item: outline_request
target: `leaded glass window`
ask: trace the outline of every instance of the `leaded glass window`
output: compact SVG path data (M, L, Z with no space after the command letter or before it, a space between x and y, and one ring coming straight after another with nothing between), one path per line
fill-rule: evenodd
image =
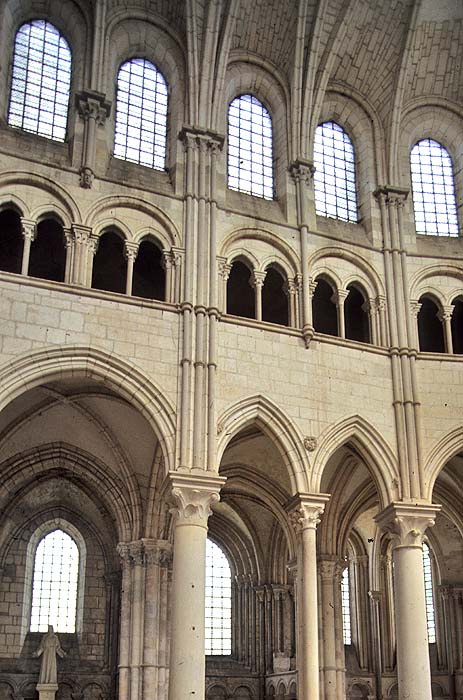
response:
M436 643L436 635L435 616L433 590L432 568L429 547L425 542L422 547L423 553L424 583L425 587L426 615L427 619L428 641L430 643Z
M205 653L209 655L231 655L231 572L227 558L219 546L207 538L206 551L206 589L205 612Z
M46 632L49 625L53 625L55 632L71 633L76 631L76 617L79 564L79 551L76 543L73 538L62 530L56 529L42 538L36 549L34 560L30 632Z
M412 148L410 156L413 198L416 232L420 234L451 236L458 236L458 224L452 161L446 149L439 143L431 139L425 139L420 141Z
M353 145L349 137L343 129L335 122L327 122L318 126L315 132L314 151L314 163L315 167L314 182L316 213L320 215L352 222L358 222L355 170L355 157Z
M50 22L43 20L35 20L22 25L17 32L15 40L8 120L8 125L58 141L65 141L68 109L71 78L71 52L68 44L62 35Z
M166 156L168 96L167 84L161 72L150 62L141 58L133 58L121 65L118 73L117 84L114 155L118 158L159 170L165 170Z
M269 200L274 198L273 173L273 162L272 121L269 113L262 103L253 95L247 94L236 98L230 104L228 115L228 188Z
M349 568L345 568L342 575L341 584L342 617L343 627L343 638L344 644L348 645L352 643L351 625L350 602Z

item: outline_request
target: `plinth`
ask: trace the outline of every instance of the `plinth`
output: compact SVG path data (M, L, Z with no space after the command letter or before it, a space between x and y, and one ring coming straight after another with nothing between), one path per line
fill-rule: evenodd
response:
M36 689L39 694L39 700L55 700L56 693L58 689L58 684L51 683L43 684L38 683Z

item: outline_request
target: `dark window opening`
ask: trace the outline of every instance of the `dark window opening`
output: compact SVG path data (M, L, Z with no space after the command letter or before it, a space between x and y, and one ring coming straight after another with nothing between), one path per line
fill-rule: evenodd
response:
M323 279L319 278L312 299L313 326L315 331L329 335L335 336L339 336L338 325L337 305L333 302L333 290L330 284Z
M165 300L165 271L162 265L162 252L158 246L149 240L143 240L139 247L138 254L134 263L132 293L135 296L151 299Z
M63 228L61 224L53 219L48 219L41 222L37 225L36 237L31 246L28 272L29 276L52 281L63 282L65 275L66 253Z
M350 285L347 288L349 293L345 300L344 305L345 333L345 338L366 343L370 343L369 324L368 314L365 309L365 298L361 291L356 286Z
M463 299L455 299L452 303L454 307L452 315L451 323L453 354L463 354Z
M256 315L255 306L255 293L250 283L251 272L245 264L239 261L235 261L232 266L227 283L227 313L242 317L255 319Z
M109 231L103 234L100 238L97 251L94 258L92 281L92 288L121 293L125 293L126 289L127 271L127 263L124 253L124 243L122 238L114 232Z
M22 234L20 217L18 213L12 209L6 209L0 213L0 269L7 272L20 273L22 264L23 246L24 240Z
M282 325L289 326L288 297L284 289L286 281L284 277L275 269L271 267L266 270L266 275L262 290L262 320Z
M438 317L439 309L436 303L428 297L422 297L419 301L421 305L417 318L418 325L419 347L421 352L437 352L441 353L445 352L444 334L442 323Z

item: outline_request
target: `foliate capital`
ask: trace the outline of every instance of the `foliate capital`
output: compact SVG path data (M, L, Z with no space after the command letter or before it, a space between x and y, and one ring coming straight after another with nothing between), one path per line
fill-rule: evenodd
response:
M196 127L192 127L184 126L180 132L179 139L183 142L186 149L197 148L205 150L207 149L214 153L222 150L225 139L223 135L213 131Z
M217 475L200 470L190 470L186 469L170 472L168 476L170 482L172 507L170 511L174 517L177 525L194 525L207 527L208 518L212 514L211 505L220 500L220 491L225 483L226 479Z
M94 91L86 90L76 94L76 102L79 113L84 120L94 119L98 125L102 125L110 114L111 107L111 103L107 101L105 95Z
M295 183L303 182L307 185L311 185L313 180L313 176L315 172L315 167L313 162L307 160L299 159L292 162L289 167L289 171L292 178Z
M22 234L24 238L29 238L32 242L35 238L36 234L36 225L37 225L35 221L26 219L21 216L21 222Z
M72 226L72 232L74 236L75 241L80 244L86 244L90 237L92 232L92 228L81 224L73 223Z
M124 251L126 259L134 262L137 257L139 248L139 243L134 242L125 240L124 243Z
M336 556L325 555L320 557L318 564L320 575L322 580L333 580L336 576L338 572L339 561Z
M428 528L434 526L436 516L441 509L441 505L398 502L393 502L377 515L375 519L380 529L393 534L393 545L395 548L400 547L422 547L424 534Z
M384 203L389 206L399 207L403 206L409 194L409 190L405 188L391 186L389 185L378 187L373 193L377 200Z
M325 494L313 494L299 493L291 499L287 507L290 521L297 533L307 529L316 529L317 524L320 522L320 517L323 512L326 503L329 499L329 495Z

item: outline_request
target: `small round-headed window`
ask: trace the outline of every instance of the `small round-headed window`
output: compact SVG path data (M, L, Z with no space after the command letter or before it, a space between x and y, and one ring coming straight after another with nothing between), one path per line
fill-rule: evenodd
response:
M53 625L55 632L72 633L76 631L76 618L79 566L79 550L73 538L61 529L56 529L41 539L35 551L33 577L30 632L46 632L49 625Z
M117 78L117 86L114 151L115 157L159 170L165 170L166 156L168 95L167 83L158 68L143 58L133 58L121 65Z
M250 94L246 94L236 98L231 102L228 113L228 188L241 192L270 200L274 198L273 183L273 159L272 122L269 112L257 98Z
M227 558L221 548L209 539L207 539L206 550L206 589L205 612L205 654L210 655L231 655L231 571Z
M412 148L410 158L414 213L415 217L416 232L420 234L454 236L458 236L458 224L452 161L449 154L441 144L431 139L425 139L420 141Z
M66 136L67 119L71 80L71 67L72 57L68 43L55 26L44 20L34 20L23 25L16 31L8 119L8 125L58 141L64 141Z

